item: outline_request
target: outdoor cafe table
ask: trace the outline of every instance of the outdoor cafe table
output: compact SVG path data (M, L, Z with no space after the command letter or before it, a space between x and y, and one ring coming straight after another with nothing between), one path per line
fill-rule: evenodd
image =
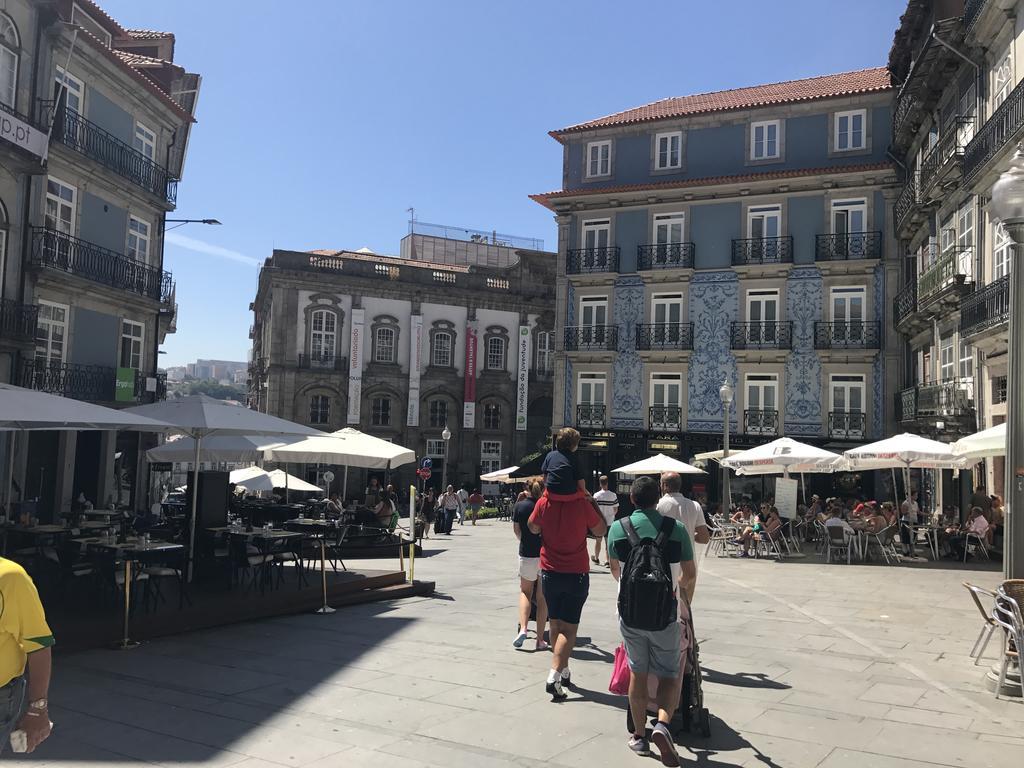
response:
M240 537L248 540L268 543L278 541L288 541L295 542L306 537L306 533L284 530L254 528L250 531L239 527L223 526L207 528L206 530L211 533ZM301 583L307 583L303 568L297 567L298 577ZM301 550L293 550L293 551L301 565Z
M112 542L99 538L79 538L72 541L83 546L110 551L116 557L121 556L124 560L124 601L123 638L117 647L124 649L136 647L139 643L131 640L129 634L130 591L132 580L132 568L135 562L145 555L156 553L180 552L184 550L184 545L170 542L156 541L144 542L140 539L129 539L121 543Z
M911 530L911 542L913 543L918 533L923 532L930 551L935 561L939 560L939 533L944 530L941 526L937 526L927 523L913 524L909 526Z
M322 606L316 612L320 614L328 614L336 611L327 604L326 565L326 538L329 533L339 530L335 521L325 520L317 520L305 518L298 518L284 522L285 529L302 531L311 536L320 540L321 559L322 591L323 599Z

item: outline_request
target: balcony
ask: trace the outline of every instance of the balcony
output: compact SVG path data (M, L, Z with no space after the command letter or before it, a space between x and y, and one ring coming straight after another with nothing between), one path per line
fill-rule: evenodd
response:
M966 0L964 4L963 23L966 31L970 31L979 17L981 11L989 0Z
M678 431L682 430L682 408L678 406L653 406L649 408L649 430Z
M962 299L960 313L960 331L962 336L970 337L985 333L1008 323L1010 310L1009 291L1009 275L996 280Z
M816 235L815 257L817 261L838 261L868 259L880 259L882 251L882 232L864 232Z
M1019 139L1024 123L1024 80L1010 92L1006 99L992 114L964 150L963 171L965 182L972 183L1002 150L1011 151Z
M40 101L40 121L46 125L52 124L52 138L88 157L109 170L172 205L176 202L177 180L171 177L167 169L159 165L134 148L72 110L64 108L56 109L54 101Z
M616 246L608 247L568 249L566 259L566 274L614 273L618 272L620 249Z
M941 137L921 163L920 170L920 187L922 195L929 196L934 186L941 183L945 186L950 182L960 178L962 170L962 164L965 148L973 135L974 117L958 116L945 127Z
M918 309L918 300L917 302L918 289L916 280L907 284L896 296L893 303L894 311L894 324L898 329L902 329L905 324L909 325L909 321L917 315Z
M659 350L693 350L693 323L675 323L673 324L637 324L636 329L636 349L642 351Z
M694 244L691 242L680 243L641 245L637 246L637 255L638 271L678 268L692 269L694 264Z
M566 351L618 351L618 327L610 325L593 325L591 326L578 326L566 327L564 338Z
M298 367L301 369L306 369L332 371L348 371L348 358L326 353L315 353L310 355L304 354L299 354L298 359Z
M603 404L579 404L577 407L577 426L584 428L603 428L605 425L606 413L606 406Z
M736 266L793 263L793 236L782 236L782 237L737 239L732 239L732 264Z
M862 412L829 411L828 416L828 434L831 439L863 439L866 431L866 414Z
M0 299L0 338L29 345L34 344L39 306L23 304L7 299Z
M121 290L128 291L165 304L170 301L175 289L171 274L130 258L122 254L49 228L32 227L32 249L30 261L37 266L52 268Z
M150 377L140 371L136 371L134 391L135 402L149 403L166 400L167 394L166 373L157 373ZM152 392L147 390L147 379L155 378L155 388Z
M16 383L22 387L85 401L100 402L149 402L166 399L166 374L160 373L148 376L140 371L135 371L129 398L117 398L118 369L112 367L67 363L55 360L31 359L20 361ZM156 389L152 392L147 391L147 378L156 378Z
M792 321L761 321L759 322L732 322L731 327L731 350L783 349L792 349Z
M743 419L743 433L751 435L777 435L779 424L779 414L778 410L772 409L745 409Z
M917 223L921 223L924 219L924 211L921 204L920 183L917 174L913 174L906 180L894 206L895 233L897 237L907 226Z
M823 350L830 349L852 349L875 350L880 349L880 323L876 321L841 321L823 322L819 321L814 323L814 343L815 349Z
M936 383L919 385L902 390L898 396L898 420L904 423L924 419L933 422L937 420L948 420L955 423L949 427L954 430L958 423L973 430L974 407L973 394L973 379L969 378L943 380Z
M918 282L918 307L923 310L930 305L951 297L955 299L964 291L970 291L972 285L971 276L973 272L973 248L969 246L951 248L938 256L934 261L920 276Z

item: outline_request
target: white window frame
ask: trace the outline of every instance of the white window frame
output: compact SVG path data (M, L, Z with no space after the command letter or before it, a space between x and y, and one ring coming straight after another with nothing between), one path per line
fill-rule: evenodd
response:
M78 199L77 194L78 190L76 186L70 184L54 176L47 176L47 182L46 203L55 202L57 209L57 217L54 221L58 224L64 220L59 217L60 205L69 205L71 213L68 234L74 236L77 232L77 205ZM62 194L56 194L50 191L49 186L51 182L60 187L58 191L67 190L71 192L71 200L66 199ZM44 221L49 212L44 211ZM54 227L59 231L64 232L61 227Z
M337 347L337 315L335 311L325 308L315 309L310 314L310 356L312 365L328 367L332 367ZM317 317L323 317L325 322L321 323L321 328L317 328ZM331 325L329 330L327 323L328 319ZM319 338L319 345L315 343Z
M666 132L656 133L654 145L654 170L660 170L681 169L682 163L683 131ZM666 162L662 163L662 142L666 143L665 153ZM675 140L675 163L672 162L673 149L672 148L673 140Z
M374 336L374 361L381 363L393 363L397 362L397 333L395 328L391 326L382 326L375 329ZM386 357L382 356L381 352L382 348L381 340L381 334L390 334L390 339L387 345L383 347L390 350L390 354Z
M330 424L331 410L332 405L330 396L322 393L315 393L310 395L309 406L309 424ZM320 407L314 413L314 404L316 398L320 398L319 403L326 407Z
M484 429L500 430L504 415L502 412L502 403L492 400L482 404L481 415L481 422ZM497 426L492 426L488 424L488 409L497 408Z
M505 337L496 335L488 336L486 341L485 358L485 370L498 371L502 371L506 369L507 359L507 341ZM497 344L497 348L491 349L495 344Z
M781 120L758 121L750 123L750 160L755 161L777 159L781 158ZM769 135L771 127L775 129L775 150L773 154L769 153L770 140ZM758 154L757 129L763 130L763 149L762 154Z
M609 325L609 302L607 296L581 296L579 299L579 321L578 323L580 327L597 327L600 325ZM592 323L584 324L584 306L594 307L596 312L597 307L604 307L604 322L601 324Z
M137 370L141 370L144 357L145 324L122 317L121 324L119 355L119 367L133 368ZM131 345L128 354L128 365L125 365L125 344Z
M581 239L580 243L581 247L588 250L609 247L611 243L611 222L610 218L603 218L599 219L591 219L582 221L581 230ZM594 232L594 242L599 242L600 238L599 233L604 231L606 245L587 245L587 236L589 232Z
M441 367L452 367L454 344L454 336L450 331L439 330L434 332L431 338L431 365ZM447 338L447 347L443 348L438 342L441 337Z
M681 373L652 373L650 377L649 388L649 405L652 407L675 407L682 408L683 391L684 381ZM678 388L678 396L676 402L659 402L655 394L659 384L664 388L675 384Z
M539 331L536 335L536 368L539 373L549 373L553 371L554 349L554 335L553 331Z
M842 111L834 113L833 148L835 152L846 152L862 150L866 149L867 117L867 109L858 109L854 110ZM853 124L856 117L861 119L860 136L860 144L854 144L855 130ZM845 132L848 146L841 146L841 140ZM844 118L847 122L847 130L843 131L840 126Z
M774 408L771 409L765 408L763 401L757 407L758 410L771 410L780 411L779 388L779 373L747 373L744 377L744 410L752 410L749 396L751 384L766 385L770 384L774 392Z
M997 280L1010 274L1014 251L1014 245L1012 240L1006 232L1005 227L999 223L994 224L992 280Z
M763 219L772 218L773 213L778 221L777 229L778 234L773 236L765 235L763 230L767 229L762 225L762 233L759 239L769 239L782 236L782 208L781 204L770 204L749 207L747 211L747 239L755 239L753 232L753 223L755 219Z
M866 322L867 318L867 291L866 286L860 285L836 285L829 288L829 304L827 310L829 318L831 322ZM859 295L861 300L862 316L859 320L852 320L848 317L840 319L835 317L835 302L836 298L844 297L848 299Z
M443 439L431 438L426 439L425 451L425 455L434 459L443 459L445 455L445 442Z
M657 293L651 295L651 300L650 321L652 325L662 324L657 320L657 309L660 307L665 307L666 318L671 313L670 308L673 306L679 306L679 324L685 322L684 317L684 295L681 293ZM670 325L677 324L666 320L663 324Z
M66 362L69 340L70 318L70 309L69 305L39 299L37 302L40 308L37 323L35 359L50 362ZM42 325L50 329L57 327L62 328L61 348L59 357L52 355L53 345L53 337L52 330L48 331L46 338L47 343L45 353L41 355L38 344L39 338L39 329ZM61 310L63 314L63 320L55 320L51 317L44 317L43 309Z
M652 237L652 244L659 245L669 245L686 242L686 220L685 212L679 210L678 212L658 213L653 216ZM678 239L672 239L672 231L678 223L679 235ZM665 231L667 238L663 243L659 238L659 228Z
M427 401L427 415L428 425L432 428L442 428L447 425L448 421L452 415L449 401L442 397L434 397ZM435 403L444 403L444 418L440 421L444 423L434 423L433 416L431 412L431 406Z
M781 319L781 298L779 289L749 289L746 293L745 300L746 322L779 322ZM755 303L762 304L769 299L774 299L775 303L775 313L776 317L774 321L765 320L763 316L757 321L751 319L751 306Z
M78 114L84 114L85 89L84 82L80 79L66 71L60 66L56 67L55 81L59 86L64 84L64 89L66 93L65 102L68 108ZM72 99L74 99L74 105L72 105Z
M485 474L496 471L502 468L502 441L494 440L482 440L480 444L480 460L481 474Z
M579 372L577 380L577 399L576 401L578 405L606 405L608 395L607 374L602 372ZM599 382L604 396L600 402L591 399L583 400L583 394L584 385L588 383L593 391L593 386Z
M156 133L143 123L137 120L135 126L132 145L138 152L151 161L155 161L156 151Z
M958 369L958 346L954 335L952 334L940 338L938 361L938 382L955 380Z
M995 111L1006 99L1014 87L1014 70L1013 49L1015 40L1011 38L1003 52L991 70L991 84L992 104L990 112Z
M610 139L590 142L586 144L585 167L585 178L590 179L607 177L611 175L611 163L612 143Z
M958 350L957 378L962 382L973 379L975 366L975 358L973 346L962 338L959 339Z
M394 409L394 399L388 395L379 395L371 398L371 426L382 427L387 427L392 426ZM377 419L378 410L376 406L378 401L387 401L387 417L386 421ZM379 412L383 415L383 408Z
M831 208L830 223L832 234L861 234L867 231L867 202L866 198L854 198L856 199L837 200L832 202ZM847 222L847 229L845 233L837 232L837 213L845 213ZM860 213L863 224L861 229L855 230L849 227L853 213Z
M13 21L5 14L0 14L0 24L7 28L14 39L11 43L0 37L0 67L4 66L3 58L8 57L10 65L11 80L5 92L0 92L0 102L12 109L16 109L17 93L20 64L20 40L17 28Z
M847 413L867 413L866 393L867 395L865 376L861 374L830 374L829 379L829 411ZM834 391L836 384L845 385L846 390L860 389L861 410L856 411L851 410L848 395L842 411L838 411L835 401Z
M129 215L126 250L128 257L149 265L149 259L152 227L150 223L133 215Z

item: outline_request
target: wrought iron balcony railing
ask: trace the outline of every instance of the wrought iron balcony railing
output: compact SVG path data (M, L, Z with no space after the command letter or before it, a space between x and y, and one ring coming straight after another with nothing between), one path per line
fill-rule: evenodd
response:
M920 202L920 184L918 175L914 173L906 180L902 189L896 200L894 208L896 229L898 234L899 229L902 228L907 219Z
M1010 93L1000 106L992 114L964 150L963 167L965 180L969 182L979 175L994 156L1017 139L1024 124L1024 81L1021 81Z
M829 322L815 321L814 326L814 344L816 349L880 349L880 323L876 321L833 321Z
M636 350L693 350L693 323L671 323L669 324L637 324L636 329Z
M618 246L568 249L567 253L566 274L607 273L618 272L620 250Z
M589 428L600 428L605 426L606 408L605 404L577 404L577 426Z
M877 259L881 257L882 249L882 232L864 232L816 235L816 260L825 261L868 259Z
M924 307L938 295L946 289L956 284L965 284L971 282L973 258L973 248L969 246L952 248L939 256L921 275L918 281L918 305Z
M113 402L117 400L117 369L112 367L78 364L38 358L19 362L17 380L19 386L84 401L101 402ZM131 402L152 402L167 399L166 374L159 372L150 375L136 369L133 382ZM155 389L149 392L148 379L155 379Z
M618 327L611 325L593 325L591 326L573 326L565 328L565 350L570 351L616 351L618 347Z
M0 299L0 334L5 338L26 342L32 342L35 337L39 307L36 305L22 304L9 299Z
M792 321L761 321L759 322L732 322L731 327L731 348L735 350L758 349L792 349Z
M940 175L940 171L950 162L958 163L962 160L965 148L973 135L974 117L958 116L945 128L943 134L921 163L920 170L920 184L922 192L927 192Z
M172 177L166 168L158 164L136 149L85 118L72 109L56 108L54 101L40 101L40 121L46 125L52 125L52 137L122 177L171 204L176 203L177 180Z
M745 409L744 414L743 428L745 434L760 435L773 435L778 434L779 420L779 412L775 409Z
M134 390L136 402L153 402L166 400L167 393L166 378L166 373L157 372L152 376L148 376L144 373L136 370L135 386ZM148 378L155 378L155 390L151 392L147 390Z
M968 0L964 3L963 18L964 27L965 31L970 31L988 0Z
M690 242L680 243L637 245L638 271L672 268L692 268L694 264L694 244Z
M899 421L906 422L921 418L954 418L971 416L974 412L973 378L956 378L933 383L920 385L904 389L899 393L897 402Z
M781 263L791 263L793 259L793 236L781 236L783 237L737 239L732 239L732 264L737 266L746 265Z
M1004 276L969 295L961 300L960 321L960 331L963 336L973 335L1008 322L1010 310L1009 291L1009 276Z
M918 291L916 280L910 282L901 290L897 294L894 300L894 322L896 326L900 326L905 320L918 311L918 303L917 299Z
M174 285L171 274L95 244L49 228L33 227L31 261L37 265L56 269L121 290L125 290L164 303L173 295Z
M333 354L323 353L317 353L313 354L299 354L298 359L298 367L301 369L315 369L341 371L347 371L348 367L348 358L343 356L337 356Z
M828 433L830 438L843 439L859 439L865 437L866 427L866 414L858 411L849 412L841 411L829 411L828 416Z
M649 429L656 430L679 431L682 427L682 409L678 406L651 406L649 409Z

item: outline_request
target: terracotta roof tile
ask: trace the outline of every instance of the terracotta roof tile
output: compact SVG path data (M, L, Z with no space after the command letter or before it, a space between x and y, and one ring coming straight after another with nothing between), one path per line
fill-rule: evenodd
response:
M867 69L776 83L665 99L551 132L557 140L564 134L600 128L625 125L712 112L745 109L776 104L789 103L887 90L892 88L889 71L885 66Z
M126 34L130 37L139 40L154 40L174 38L174 34L169 32L141 29L125 29Z
M621 185L606 187L560 190L530 195L529 198L551 209L551 201L555 199L602 194L640 192L652 190L697 187L737 183L775 180L827 174L836 174L875 171L891 171L895 168L888 163L868 164L804 169L783 170L727 176L706 177L680 180Z
M135 67L159 67L167 65L181 69L181 67L169 61L132 52L118 49L114 49L114 53L129 65Z

